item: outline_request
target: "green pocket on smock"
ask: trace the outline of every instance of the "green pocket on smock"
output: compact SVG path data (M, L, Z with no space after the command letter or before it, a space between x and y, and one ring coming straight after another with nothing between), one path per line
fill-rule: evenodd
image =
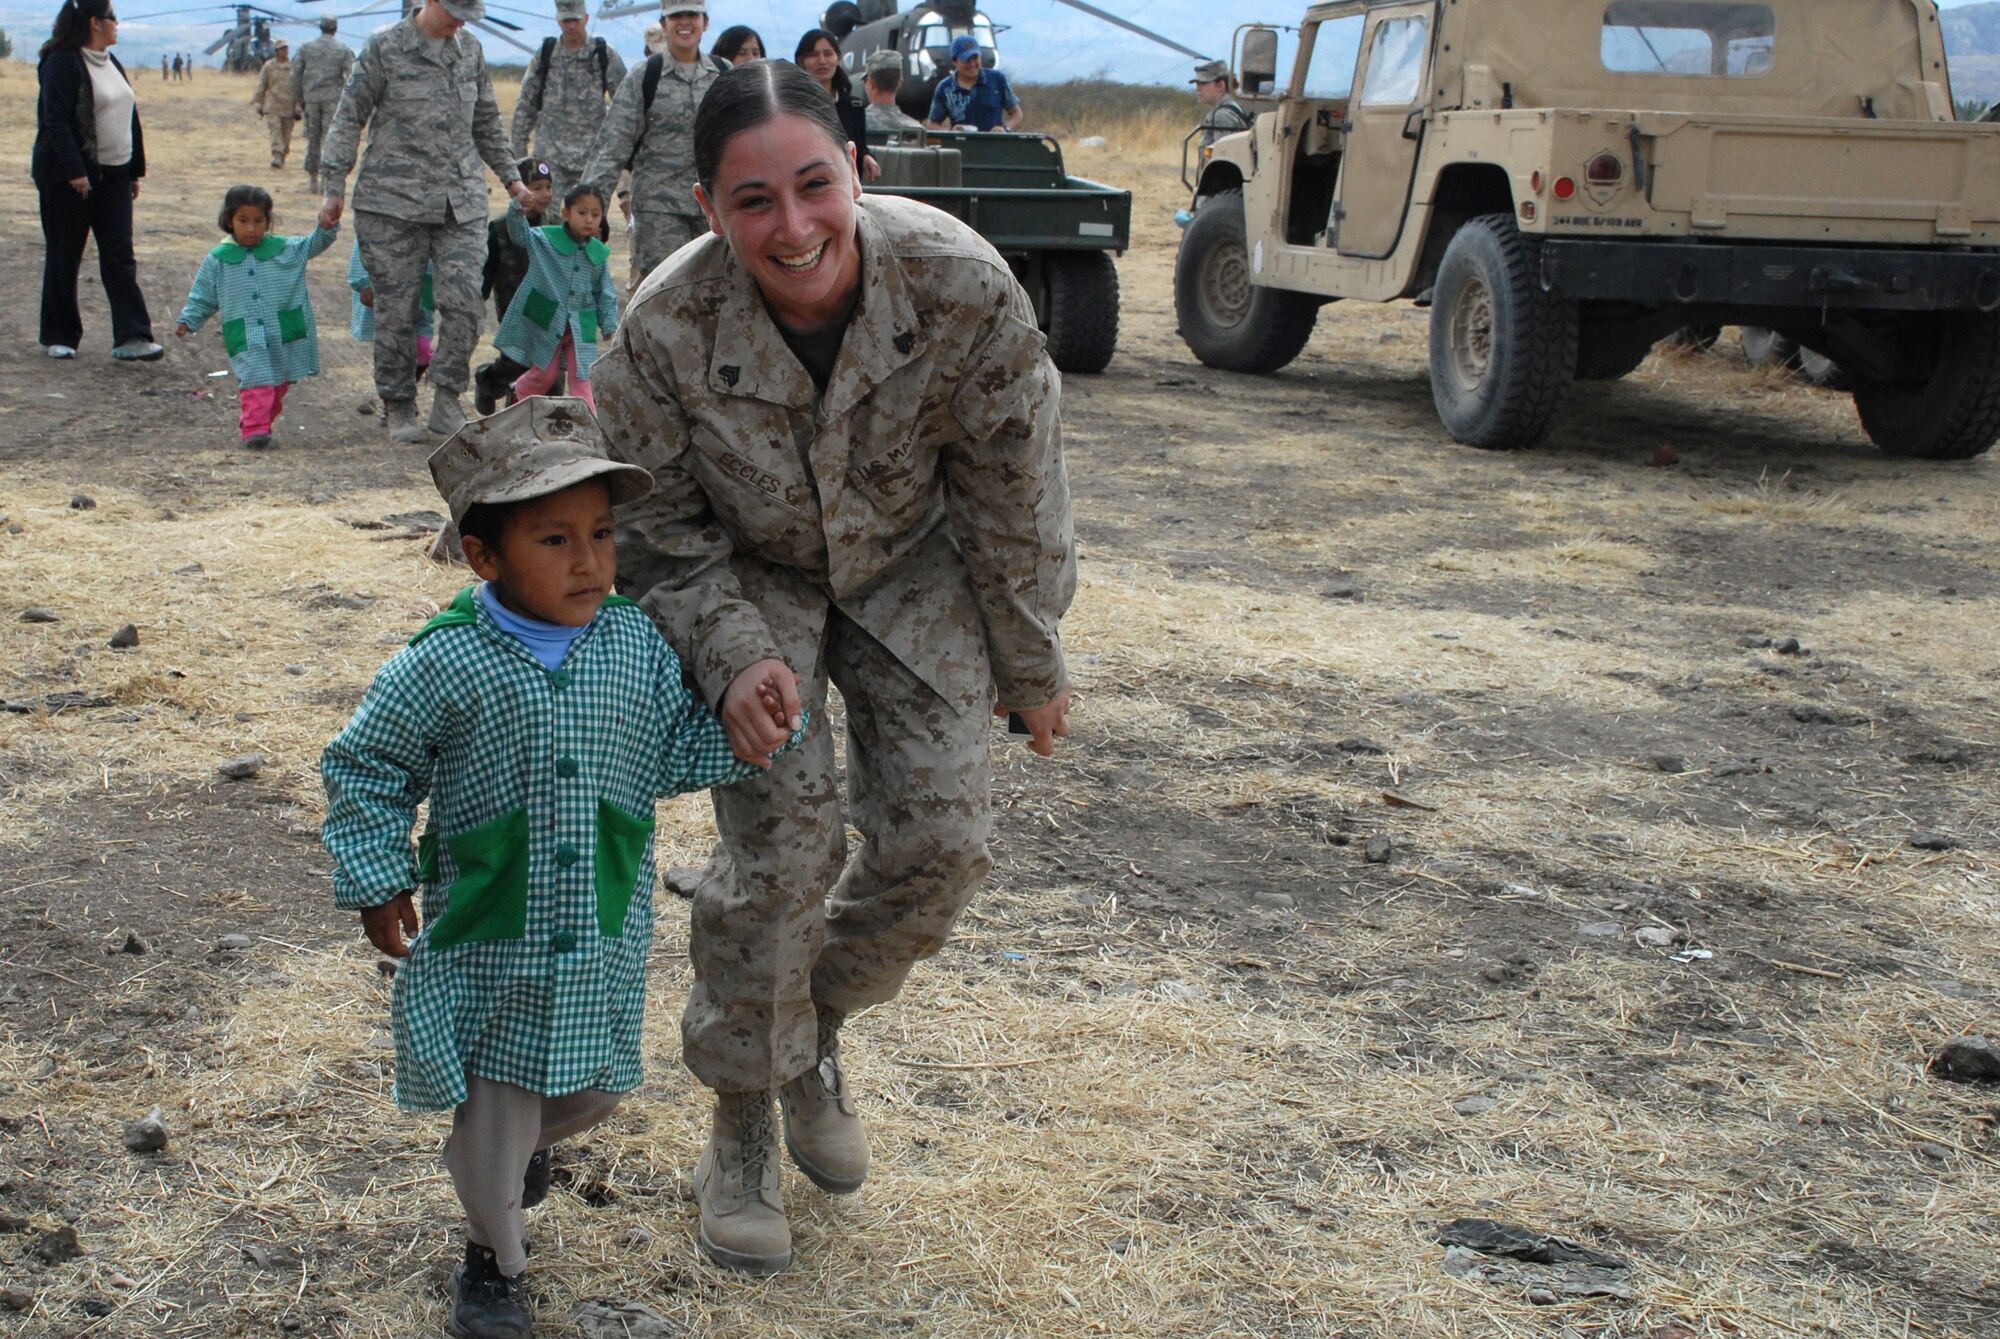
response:
M626 914L635 892L641 864L650 845L655 825L652 818L638 818L602 799L598 800L595 855L595 889L600 935L605 938L622 937Z
M287 343L293 342L306 338L308 332L306 313L303 307L290 308L279 311L279 324L282 342Z
M539 291L530 289L527 293L524 302L524 314L529 321L541 328L546 329L550 327L555 316L559 310L559 305L555 300Z
M475 829L443 839L459 871L449 887L446 910L431 927L428 941L433 949L446 949L463 943L521 938L525 935L529 870L529 823L527 809L517 809Z
M596 343L598 338L598 314L593 308L585 308L578 312L576 319L581 339L587 343Z
M232 357L242 354L248 346L246 322L242 317L223 321L221 328L226 354Z

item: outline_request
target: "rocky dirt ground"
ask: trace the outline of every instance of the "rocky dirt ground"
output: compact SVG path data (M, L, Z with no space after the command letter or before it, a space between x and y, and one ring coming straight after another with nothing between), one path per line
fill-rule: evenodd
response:
M1077 735L1052 764L1003 752L997 875L956 941L895 1007L857 1021L851 1056L875 1134L876 1173L852 1200L791 1186L799 1265L764 1284L724 1276L698 1257L686 1189L704 1113L674 1054L686 918L663 898L649 1084L609 1127L565 1153L557 1192L532 1220L540 1333L615 1334L590 1303L636 1302L670 1335L1972 1335L2000 1333L1999 1090L1927 1071L1939 1044L2000 1028L1994 769L2000 750L1994 462L1912 466L1874 453L1844 400L1712 355L1658 354L1624 383L1587 387L1548 448L1502 457L1454 447L1437 428L1423 371L1424 313L1334 305L1294 367L1254 380L1200 368L1173 333L1174 150L1112 137L1071 169L1136 191L1136 245L1122 261L1124 336L1110 371L1064 388L1084 584L1067 630L1078 687ZM378 439L363 353L342 334L344 245L314 270L328 373L293 393L273 452L244 454L212 331L147 367L112 366L94 280L81 359L53 365L35 349L36 202L22 175L0 209L15 238L0 355L0 1057L0 1335L434 1334L456 1229L435 1120L400 1117L387 1100L386 992L353 922L329 908L315 760L379 661L465 578L423 559L422 453ZM142 276L164 334L232 180L269 180L245 80L139 87L155 164L140 205ZM1522 1263L1465 1218L1566 1235L1619 1267ZM32 72L0 76L0 146L22 165L32 136ZM662 806L663 865L698 863L710 828L703 803ZM310 205L296 171L277 182L281 230L303 230ZM128 1152L124 1128L158 1105L165 1148ZM224 780L216 765L253 749L268 759L254 779Z

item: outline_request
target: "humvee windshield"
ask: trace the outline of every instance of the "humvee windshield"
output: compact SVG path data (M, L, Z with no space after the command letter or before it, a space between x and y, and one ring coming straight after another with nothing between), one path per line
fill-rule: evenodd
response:
M1617 73L1660 74L1742 78L1760 76L1770 69L1776 22L1772 10L1763 4L1717 3L1706 0L1615 0L1604 12L1600 53L1606 71Z

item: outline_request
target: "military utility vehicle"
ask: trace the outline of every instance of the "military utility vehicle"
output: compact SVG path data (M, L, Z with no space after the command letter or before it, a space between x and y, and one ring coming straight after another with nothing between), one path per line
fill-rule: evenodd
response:
M1868 436L1888 454L1933 459L1974 457L2000 437L2000 125L1956 122L1937 9L1931 0L1341 0L1307 9L1289 78L1277 82L1278 34L1266 24L1238 30L1232 61L1258 115L1252 129L1215 141L1197 163L1194 209L1177 258L1175 297L1182 337L1205 364L1243 371L1274 371L1298 355L1327 301L1412 299L1430 307L1430 377L1438 412L1453 438L1483 448L1521 448L1541 441L1568 403L1574 380L1619 378L1673 331L1728 323L1763 327L1837 364Z

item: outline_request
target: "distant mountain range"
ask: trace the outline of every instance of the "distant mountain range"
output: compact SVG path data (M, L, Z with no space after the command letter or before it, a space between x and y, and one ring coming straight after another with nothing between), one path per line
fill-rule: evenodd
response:
M1964 6L1942 11L1940 18L1952 76L1953 94L1958 100L2000 101L2000 3L1984 3Z

